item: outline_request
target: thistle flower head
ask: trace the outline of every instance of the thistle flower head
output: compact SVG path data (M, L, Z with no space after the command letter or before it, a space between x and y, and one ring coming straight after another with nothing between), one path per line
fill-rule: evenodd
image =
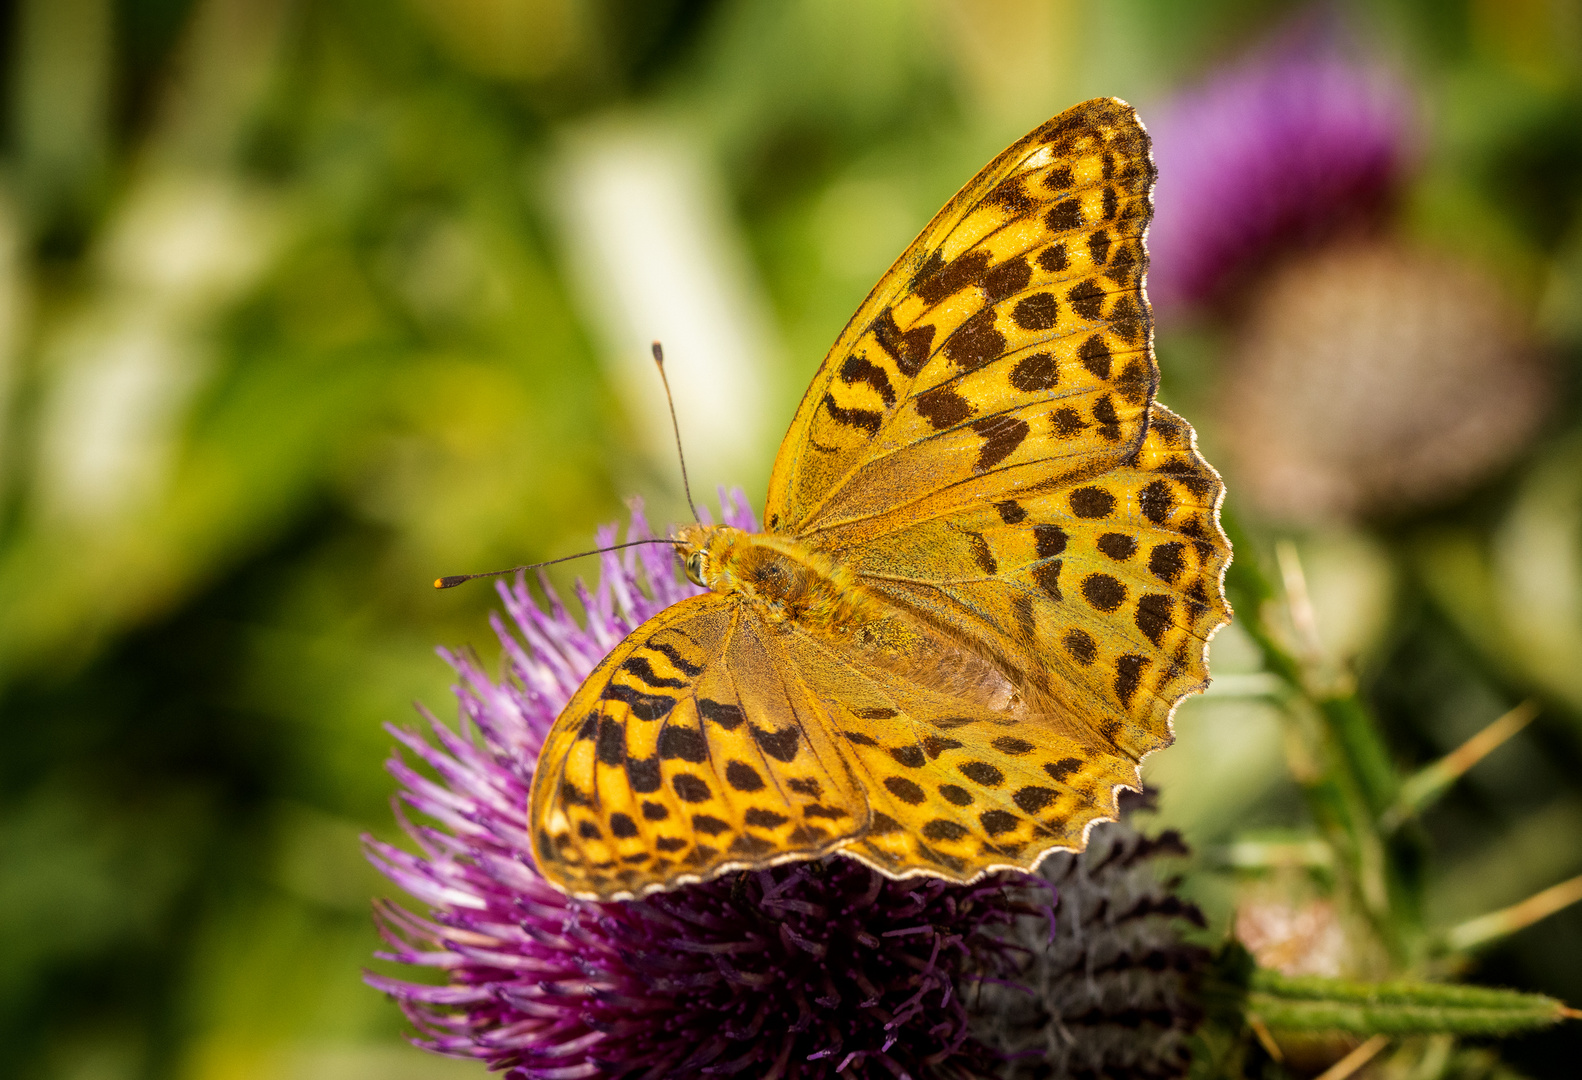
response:
M1509 463L1535 435L1553 399L1554 377L1496 277L1444 255L1379 241L1346 241L1294 256L1274 271L1249 302L1225 368L1217 406L1237 494L1270 519L1302 524L1374 516L1394 516L1456 497Z
M1168 1077L1184 1075L1189 1065L1187 1039L1202 1017L1195 994L1210 959L1207 950L1181 940L1183 923L1202 928L1206 920L1196 906L1178 897L1157 872L1156 859L1188 854L1180 835L1170 830L1151 837L1132 826L1130 815L1151 805L1151 796L1126 794L1122 820L1094 830L1083 854L1057 853L1040 865L1039 874L1060 892L1056 926L1021 915L1006 936L1025 951L1028 960L1013 984L984 981L974 1002L972 1034L1003 1056L997 1075L1012 1080L1058 1077Z
M735 875L630 902L602 904L569 899L539 876L530 853L527 802L537 754L560 708L606 653L644 619L697 590L676 575L669 553L645 547L605 554L598 589L577 591L586 619L580 625L552 593L540 607L522 581L498 587L510 621L493 620L505 652L507 677L494 681L469 654L443 653L458 673L459 731L428 715L429 734L391 731L421 769L397 753L388 765L402 787L399 798L419 819L402 823L418 852L368 839L369 857L393 882L430 909L422 915L389 901L376 906L389 960L442 973L439 984L369 974L368 982L395 997L417 1029L417 1043L436 1052L481 1060L514 1080L574 1080L590 1077L740 1076L757 1078L888 1077L947 1080L1010 1074L1015 1057L1049 1025L1080 1023L1062 1011L1027 1017L1014 1044L983 1024L985 1005L997 1009L1001 991L1035 997L1065 976L1036 974L1033 986L1010 990L1055 926L1054 893L1046 878L1010 874L963 886L929 878L894 881L840 856ZM1117 1056L1083 1049L1083 1060L1109 1060L1115 1077L1163 1076L1149 1050ZM758 526L738 493L723 501L726 521L751 532ZM1102 1008L1132 1009L1158 994L1112 993ZM1069 925L1101 949L1107 929L1085 917ZM630 539L650 535L640 511L634 509Z
M1150 231L1150 297L1162 312L1215 298L1243 272L1280 248L1319 239L1376 210L1393 193L1411 157L1412 102L1405 88L1384 68L1351 60L1335 47L1333 37L1316 32L1287 40L1223 71L1155 111L1150 125L1159 172L1155 215Z

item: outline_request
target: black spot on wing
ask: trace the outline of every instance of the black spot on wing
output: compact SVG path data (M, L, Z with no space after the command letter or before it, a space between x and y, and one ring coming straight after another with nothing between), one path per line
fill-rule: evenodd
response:
M1079 358L1084 367L1096 377L1106 380L1110 378L1112 369L1112 354L1100 335L1095 334L1088 337L1078 348Z
M1073 512L1077 517L1089 520L1101 519L1109 516L1114 510L1116 503L1115 497L1109 492L1099 487L1087 486L1071 492L1069 502Z
M1046 224L1050 231L1058 233L1074 230L1081 226L1081 213L1079 201L1073 197L1059 202L1049 210L1046 216Z
M1057 409L1050 414L1053 432L1060 438L1071 438L1089 426L1074 407L1066 406Z
M657 686L657 688L667 688L678 689L688 685L686 678L667 678L657 672L646 656L629 656L619 669L641 680L643 686Z
M1037 261L1040 268L1049 273L1057 273L1065 271L1069 266L1069 257L1064 243L1055 243L1041 251L1037 257Z
M1103 534L1099 538L1096 545L1103 554L1116 561L1127 561L1135 554L1138 545L1136 539L1126 534L1112 532Z
M1053 294L1046 292L1038 292L1019 300L1012 310L1012 319L1020 329L1031 331L1040 331L1052 328L1058 323L1058 302Z
M1002 810L989 810L980 815L980 820L985 830L991 837L1015 830L1021 821L1014 815Z
M937 430L944 430L954 426L974 414L974 407L950 385L944 383L918 396L915 402L915 409Z
M678 797L687 802L696 803L708 801L712 796L712 791L706 782L701 778L689 773L677 773L672 779L672 788Z
M661 784L661 773L658 755L652 755L645 759L628 759L625 764L629 782L634 792L641 794L649 794L659 791Z
M1149 663L1147 657L1133 654L1120 656L1116 663L1116 674L1114 685L1117 695L1123 704L1128 704L1140 685L1142 669Z
M1143 404L1154 390L1154 376L1150 369L1140 360L1134 359L1127 363L1115 382L1116 389L1124 399L1134 406Z
M701 763L708 759L708 750L707 743L700 731L691 728L668 725L660 731L657 743L657 750L661 759L666 760L678 759L693 763Z
M997 415L974 422L971 427L984 441L979 451L979 456L974 468L976 472L982 473L996 466L1017 449L1030 433L1030 427L1026 421L1007 415Z
M611 681L601 693L601 699L623 702L639 720L654 721L662 719L674 708L677 698L668 695L645 693L633 687L617 684Z
M624 722L605 715L600 722L596 739L596 755L599 762L607 766L620 766L626 759L626 736Z
M1102 266L1107 262L1111 245L1111 238L1108 232L1104 230L1100 230L1091 234L1088 239L1088 246L1091 258L1095 265Z
M892 776L885 779L883 785L891 794L901 801L913 805L919 805L926 800L926 793L915 783L905 778Z
M773 811L757 807L752 807L747 810L744 816L744 824L753 827L774 829L790 820L786 816Z
M1185 546L1182 542L1167 542L1153 547L1150 552L1148 565L1151 572L1165 582L1174 584L1185 570L1185 561L1183 557ZM1143 512L1148 513L1146 504Z
M1063 560L1059 559L1052 559L1034 566L1032 573L1032 577L1042 590L1055 601L1062 601L1063 597L1059 583Z
M1035 814L1045 809L1058 797L1058 792L1048 788L1033 786L1029 786L1018 789L1011 797L1018 807L1028 814Z
M1138 600L1135 618L1136 625L1155 645L1159 645L1165 631L1172 623L1176 603L1170 596L1162 594L1146 594Z
M984 274L981 282L987 301L991 304L1020 292L1027 287L1031 279L1032 270L1025 257L1017 256L1006 260Z
M712 815L696 814L692 816L692 825L694 829L707 835L716 836L730 829L729 823Z
M958 766L960 772L974 782L986 787L995 787L1002 783L1005 775L997 768L990 763L975 761L969 761Z
M958 840L968 835L968 830L956 822L945 819L933 819L926 823L921 830L922 834L926 839L937 842Z
M833 420L845 426L862 429L872 434L877 433L882 424L883 414L877 411L853 407L847 408L840 406L830 393L823 395L822 403Z
M1130 243L1121 245L1106 269L1105 276L1120 285L1131 285L1134 280L1136 268L1140 258L1135 247Z
M1036 618L1034 612L1032 598L1024 593L1018 593L1012 597L1012 608L1022 640L1031 642L1036 639Z
M1125 585L1112 575L1100 573L1088 574L1082 581L1082 593L1090 605L1101 612L1112 613L1126 601L1127 591Z
M1084 665L1092 664L1097 655L1097 645L1095 639L1084 630L1074 628L1068 630L1063 638L1063 643L1070 654L1080 663Z
M994 308L986 307L967 319L947 340L943 349L945 356L965 370L973 370L1004 354L1007 339L995 327L995 313Z
M705 720L714 723L728 731L733 730L745 720L744 712L735 704L722 703L707 699L699 699L697 703L699 713Z
M894 819L878 811L872 813L867 834L872 835L880 835L902 831L902 826Z
M1067 757L1054 762L1044 763L1043 768L1055 782L1064 782L1070 774L1081 769L1083 763L1079 758Z
M1001 206L1014 216L1020 216L1034 209L1036 202L1025 190L1024 178L1020 176L1013 176L999 183L983 200L984 204Z
M1013 387L1024 392L1036 392L1050 389L1057 385L1058 379L1057 363L1050 353L1036 353L1019 359L1007 378Z
M917 282L914 287L915 293L931 306L978 282L988 268L990 257L988 251L977 250L966 253L948 263L941 262L927 277Z
M753 792L765 788L765 783L758 771L750 765L740 761L732 760L727 765L725 774L727 783L735 790L743 792Z
M973 796L965 789L955 784L944 784L939 787L940 794L949 802L957 806L966 806L972 804Z
M838 374L842 381L849 385L860 382L866 384L878 394L887 406L893 406L897 396L885 369L868 361L866 354L854 353L845 359Z
M1094 418L1099 424L1099 430L1101 435L1108 440L1114 442L1119 440L1121 436L1119 420L1111 396L1106 394L1094 403L1092 410Z
M690 677L695 677L701 673L704 667L691 663L673 646L667 643L663 643L652 638L645 642L643 647L660 653L666 657L675 668Z
M1145 517L1155 525L1164 525L1173 513L1176 503L1175 496L1170 484L1163 480L1154 480L1144 487L1139 494L1139 504Z
M736 854L757 855L763 855L774 849L776 845L769 839L749 834L744 834L736 836L729 846L729 851Z
M992 576L997 573L997 563L987 542L980 533L969 532L965 534L975 560L982 571L987 575Z
M1049 558L1063 553L1068 543L1067 534L1057 526L1044 524L1040 524L1033 527L1036 551L1038 558Z
M908 378L914 377L926 362L931 352L935 328L931 325L920 325L904 332L900 331L890 308L886 308L876 319L872 327L876 340L896 364L901 373Z
M1147 321L1134 297L1130 295L1122 295L1113 306L1110 315L1111 329L1129 343L1141 344L1146 335Z
M1086 320L1096 320L1101 317L1104 292L1093 280L1084 280L1073 286L1067 293L1067 299L1075 313Z
M796 727L790 727L772 733L754 725L750 725L750 731L754 740L766 755L785 764L793 761L797 755L800 733Z

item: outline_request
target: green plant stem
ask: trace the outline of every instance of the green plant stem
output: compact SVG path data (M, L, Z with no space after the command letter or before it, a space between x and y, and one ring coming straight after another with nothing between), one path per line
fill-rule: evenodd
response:
M1241 626L1261 650L1265 665L1314 718L1322 766L1319 776L1299 777L1316 822L1345 869L1343 879L1398 970L1410 968L1424 949L1416 875L1410 870L1421 862L1415 835L1385 834L1379 823L1396 802L1401 784L1370 712L1353 691L1339 693L1317 685L1309 669L1278 640L1263 620L1263 613L1276 599L1275 589L1258 562L1255 545L1229 513L1223 522L1238 555L1227 577L1227 588L1241 617Z
M1464 985L1406 982L1365 983L1317 977L1292 977L1259 968L1251 974L1245 1008L1273 1031L1338 1031L1360 1035L1408 1035L1444 1033L1472 1036L1504 1035L1546 1027L1576 1014L1561 1002L1542 995Z

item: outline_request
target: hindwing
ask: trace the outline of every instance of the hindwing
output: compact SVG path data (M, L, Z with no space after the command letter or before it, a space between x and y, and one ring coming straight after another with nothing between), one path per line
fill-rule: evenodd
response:
M542 875L572 895L592 899L624 899L722 873L819 855L867 827L867 803L855 785L841 748L832 743L825 703L810 695L749 608L712 593L676 603L633 631L587 678L559 716L540 754L530 799L535 854Z

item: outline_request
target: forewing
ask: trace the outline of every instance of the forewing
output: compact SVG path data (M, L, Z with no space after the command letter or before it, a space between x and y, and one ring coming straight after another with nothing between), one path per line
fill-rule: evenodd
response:
M537 863L545 878L574 896L591 899L623 899L740 869L817 856L867 827L868 811L820 701L811 697L771 644L762 623L744 606L713 593L676 603L635 630L590 674L558 718L541 753L530 800Z
M1075 477L1105 471L1134 452L1141 440L1156 380L1148 312L1142 289L1154 172L1147 136L1129 105L1113 99L1096 99L1067 110L1002 153L948 203L878 284L836 342L805 397L776 460L765 517L768 530L810 537L830 529L969 503L987 488L1003 488L1052 471Z

